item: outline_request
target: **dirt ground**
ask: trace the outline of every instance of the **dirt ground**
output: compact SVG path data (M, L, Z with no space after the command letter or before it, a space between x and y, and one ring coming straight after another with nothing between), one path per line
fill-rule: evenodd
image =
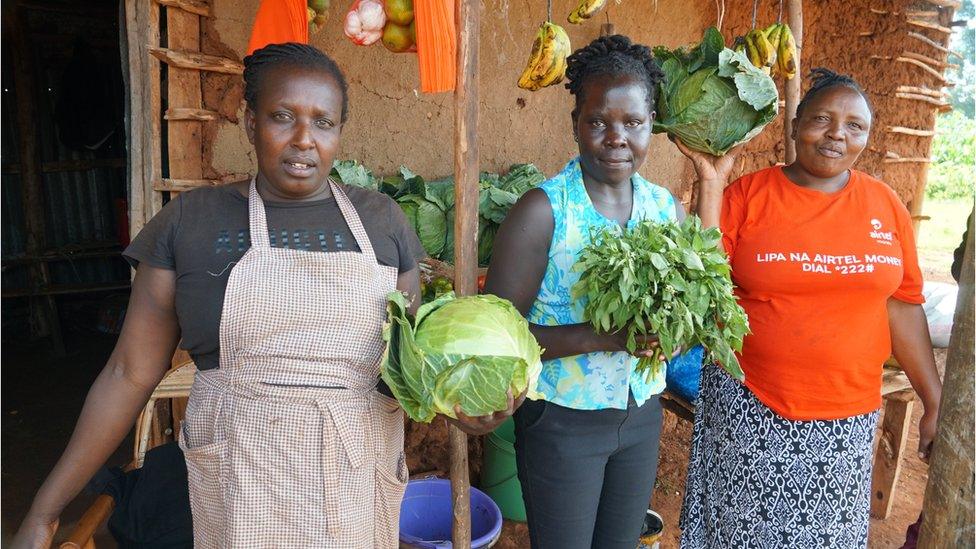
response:
M64 357L53 356L44 342L30 343L4 340L2 348L2 451L0 455L0 475L2 479L2 526L0 530L0 545L6 546L29 507L34 494L59 457L72 431L89 387L104 365L115 343L115 336L88 332L68 333L65 342L69 354ZM63 513L58 540L74 525L95 498L91 494L82 494ZM109 461L109 465L122 465L132 457L132 439L127 438ZM109 542L98 547L113 547L105 531L97 540Z

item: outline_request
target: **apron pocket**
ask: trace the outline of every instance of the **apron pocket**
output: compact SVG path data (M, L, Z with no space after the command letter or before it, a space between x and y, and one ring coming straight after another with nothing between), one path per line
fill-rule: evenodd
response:
M401 451L397 460L396 469L391 471L380 465L376 467L375 502L375 529L376 535L373 546L379 549L395 549L398 545L400 507L409 477L406 462L405 454Z
M193 523L195 547L218 547L223 537L223 529L226 519L222 469L225 461L227 446L226 440L209 444L195 448L187 448L182 436L179 445L183 451L187 467L187 474Z

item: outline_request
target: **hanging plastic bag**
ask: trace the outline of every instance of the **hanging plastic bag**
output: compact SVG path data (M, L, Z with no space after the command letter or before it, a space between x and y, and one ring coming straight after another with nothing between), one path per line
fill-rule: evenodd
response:
M454 91L456 83L457 57L457 29L454 17L454 4L452 0L414 0L415 31L422 93L432 93Z
M256 16L247 51L249 56L254 51L270 44L293 42L308 44L308 11L306 0L262 0Z
M701 371L703 366L704 348L698 345L685 352L668 362L666 373L666 386L669 391L692 403L696 400L698 395Z

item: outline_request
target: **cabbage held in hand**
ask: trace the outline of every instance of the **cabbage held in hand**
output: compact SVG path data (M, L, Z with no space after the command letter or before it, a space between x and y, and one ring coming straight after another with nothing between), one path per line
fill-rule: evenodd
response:
M400 291L389 294L387 324L384 335L388 343L380 374L409 417L415 421L428 423L438 414L456 418L455 405L459 405L463 413L469 416L480 416L507 409L509 392L517 396L527 389L529 398L540 398L535 388L541 369L541 349L529 330L528 323L510 302L491 295L482 295L457 298L450 293L420 307L414 320L407 311L407 299Z
M706 31L701 44L687 53L682 47L672 51L660 46L652 50L666 76L660 86L656 119L653 125L653 133L665 133L678 137L690 148L717 156L723 155L730 149L755 137L777 114L779 96L774 81L751 63L744 53L725 48L723 36L713 27Z

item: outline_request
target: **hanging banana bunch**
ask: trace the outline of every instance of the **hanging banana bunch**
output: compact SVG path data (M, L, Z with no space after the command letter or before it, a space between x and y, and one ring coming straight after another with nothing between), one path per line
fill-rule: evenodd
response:
M739 52L744 52L751 63L765 73L774 77L782 75L787 80L794 78L796 73L796 45L791 30L786 23L775 23L764 29L752 29L743 37L737 37L734 42L733 49Z
M780 35L778 43L777 65L779 73L783 75L785 79L789 80L795 78L797 69L796 64L797 51L795 39L789 26L784 23L780 25Z
M545 87L559 83L564 78L567 66L567 58L572 51L569 39L565 30L560 26L548 21L541 25L533 43L529 60L518 81L518 87L531 91L537 91Z
M568 21L573 24L581 24L586 20L590 18L601 10L606 4L607 0L581 0L577 6L568 16Z

